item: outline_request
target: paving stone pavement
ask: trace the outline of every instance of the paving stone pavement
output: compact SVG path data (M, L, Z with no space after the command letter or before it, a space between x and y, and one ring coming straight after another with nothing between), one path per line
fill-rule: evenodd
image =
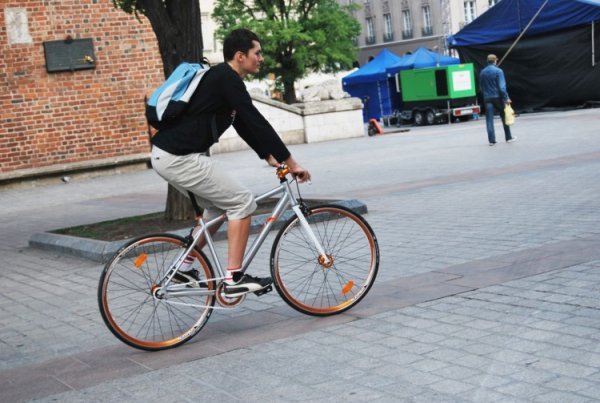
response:
M345 314L325 319L308 318L289 309L275 293L248 299L240 309L215 313L206 328L189 344L162 353L141 353L119 343L103 325L96 305L96 290L101 264L29 248L26 243L33 233L77 224L161 210L167 188L151 170L30 188L4 189L0 192L0 254L0 276L4 303L0 305L0 401L203 401L222 399L249 401L372 401L577 402L598 401L600 394L600 225L600 138L597 134L600 110L594 109L520 116L513 130L520 141L488 148L483 121L418 128L397 134L290 147L299 160L313 171L313 185L302 190L307 197L358 198L370 208L366 216L379 238L381 253L380 273L371 292L360 305ZM257 192L275 185L272 171L248 152L216 155ZM251 269L254 274L268 274L268 247L260 253ZM226 246L220 241L218 249L222 255Z

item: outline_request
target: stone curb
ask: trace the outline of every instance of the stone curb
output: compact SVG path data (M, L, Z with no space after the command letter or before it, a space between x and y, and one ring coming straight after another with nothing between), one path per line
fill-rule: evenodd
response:
M123 246L134 238L115 241L104 241L45 232L33 234L29 241L29 246L33 248L57 252L98 262L105 263L109 260L111 256ZM359 214L366 214L368 210L366 205L358 200L352 199L350 200L339 200L329 203L346 207ZM258 233L268 218L270 214L263 214L252 217L251 233ZM273 229L279 229L285 221L292 217L293 212L289 210L284 212L274 224ZM227 223L225 223L212 238L218 240L226 239L227 229ZM189 234L190 228L168 232L176 235L185 236Z

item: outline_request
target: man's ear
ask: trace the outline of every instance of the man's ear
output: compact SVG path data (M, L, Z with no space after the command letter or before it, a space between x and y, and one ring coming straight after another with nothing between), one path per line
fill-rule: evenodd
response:
M237 51L235 54L235 59L236 61L241 63L243 59L243 55L244 56L246 55L241 51Z

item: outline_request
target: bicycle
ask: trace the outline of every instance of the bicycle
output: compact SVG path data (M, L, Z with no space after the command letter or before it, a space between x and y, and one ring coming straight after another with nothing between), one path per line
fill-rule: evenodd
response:
M224 214L205 223L200 209L195 202L194 207L199 214L197 222L186 237L166 233L146 235L133 240L119 249L107 263L100 278L98 293L99 308L105 324L117 338L130 346L144 350L155 351L176 347L191 339L204 327L214 309L230 309L240 305L247 295L229 299L223 292L225 273L217 255L212 237L208 229L225 219ZM270 271L276 291L288 305L302 313L317 316L327 316L341 313L355 306L368 293L374 282L379 268L379 250L377 238L367 221L360 215L345 207L331 204L309 207L303 202L296 179L298 198L294 195L287 177L289 169L284 165L277 168L279 186L256 197L256 202L278 195L278 200L261 230L245 254L241 270L245 272L279 217L290 207L294 214L283 224L273 242L270 257ZM187 256L194 257L194 267L202 277L197 281L180 282L173 279ZM202 236L215 265L217 276L205 253L197 246ZM271 291L270 287L255 293L262 294Z

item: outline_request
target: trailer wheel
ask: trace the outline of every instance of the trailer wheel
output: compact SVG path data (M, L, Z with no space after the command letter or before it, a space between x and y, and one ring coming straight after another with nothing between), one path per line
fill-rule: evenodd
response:
M435 124L435 116L434 112L430 109L428 109L425 114L425 120L427 125L431 125Z
M416 125L421 126L425 124L425 117L422 111L417 110L417 111L414 112L414 121Z

